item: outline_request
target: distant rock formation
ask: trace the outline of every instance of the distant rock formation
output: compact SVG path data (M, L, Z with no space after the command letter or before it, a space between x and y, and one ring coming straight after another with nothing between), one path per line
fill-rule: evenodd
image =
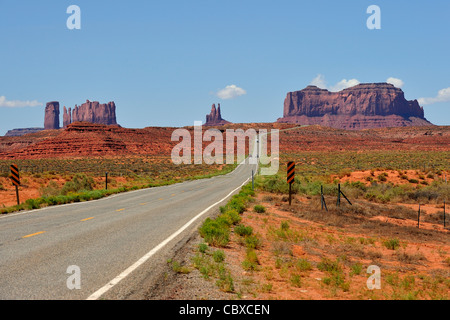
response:
M220 126L228 124L232 123L228 121L227 121L222 118L221 113L220 104L218 104L218 106L217 110L215 104L212 105L211 113L208 115L206 115L206 121L205 125L208 126Z
M71 110L70 106L67 112L67 109L64 105L63 110L63 128L65 128L70 124L72 123L72 118Z
M88 100L80 106L76 105L73 109L69 108L68 110L64 106L63 115L63 124L65 128L70 124L74 122L88 122L97 124L110 125L117 125L116 116L116 107L114 102L110 102L106 104L101 104L97 101L92 102Z
M405 99L403 91L387 83L373 83L369 84L361 84L343 90L339 92L333 92L313 86L309 86L302 90L288 93L284 102L284 109L283 118L278 119L277 122L286 123L295 123L307 125L319 125L342 129L362 129L386 127L413 126L428 126L432 124L425 119L423 108L418 104L417 100L409 101Z
M21 128L17 129L13 129L6 132L5 137L15 137L22 136L26 134L35 133L44 130L44 128Z
M59 102L55 101L51 102L46 103L45 113L44 123L44 127L46 130L59 129L60 127L60 122L59 117L60 113L59 106Z

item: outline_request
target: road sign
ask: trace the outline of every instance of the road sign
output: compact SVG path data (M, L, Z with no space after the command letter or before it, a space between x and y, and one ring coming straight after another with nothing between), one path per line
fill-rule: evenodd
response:
M11 178L13 185L18 186L20 185L19 171L17 165L14 164L10 166L11 170Z
M295 162L289 161L287 167L287 181L290 185L291 184L294 182L295 174Z
M11 170L11 178L12 182L15 187L16 191L17 204L20 205L19 194L18 185L19 187L20 183L19 170L17 165L14 164L10 166Z
M289 161L287 167L287 181L289 185L289 205L291 205L292 197L292 189L291 189L293 182L294 184L295 172L295 162L291 161Z

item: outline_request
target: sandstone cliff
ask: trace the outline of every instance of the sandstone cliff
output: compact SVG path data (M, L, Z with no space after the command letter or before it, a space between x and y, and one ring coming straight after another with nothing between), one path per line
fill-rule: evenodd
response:
M220 104L218 104L218 106L217 110L215 104L213 104L211 109L211 113L208 115L206 115L206 121L205 125L208 126L220 126L228 124L232 123L227 121L222 118L221 113Z
M276 122L327 126L342 129L361 129L385 127L412 126L421 126L432 125L424 118L424 110L419 105L417 100L407 101L402 90L386 83L375 83L373 84L362 84L337 92L333 92L313 86L309 86L302 90L288 93L284 103L284 115Z

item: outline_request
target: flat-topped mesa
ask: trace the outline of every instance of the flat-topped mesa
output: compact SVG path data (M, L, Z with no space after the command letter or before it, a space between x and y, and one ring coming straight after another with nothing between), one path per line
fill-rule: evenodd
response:
M36 133L41 131L45 129L43 128L39 128L36 127L32 128L21 128L9 130L7 132L5 135L5 137L15 137L22 136L28 134Z
M222 118L221 113L220 104L218 104L218 106L217 110L215 104L213 104L211 109L211 113L208 115L206 115L206 121L205 125L208 126L220 126L228 124L232 123L228 121L227 121Z
M370 83L357 85L338 92L333 92L313 86L309 86L302 90L288 93L284 102L284 110L283 117L276 122L295 123L309 125L315 124L343 129L364 129L369 128L426 125L432 125L425 119L423 108L418 104L417 100L409 101L405 99L403 91L389 83Z
M88 122L97 124L112 125L117 125L116 116L116 107L114 102L110 102L105 104L101 104L97 101L92 102L88 100L80 106L75 105L73 109L69 108L68 112L64 106L64 127L66 127L70 124L74 122Z
M60 113L59 106L59 102L55 101L47 102L45 110L44 127L47 130L59 129L60 127L59 117Z

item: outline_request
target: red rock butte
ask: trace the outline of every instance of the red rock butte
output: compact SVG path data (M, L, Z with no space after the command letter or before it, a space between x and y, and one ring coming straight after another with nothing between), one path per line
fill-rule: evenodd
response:
M44 129L49 130L55 129L59 129L60 127L60 119L59 121L60 109L59 102L55 101L51 102L46 103L45 113L44 124Z
M110 102L105 104L101 104L97 101L92 102L88 100L80 106L75 105L73 109L69 108L68 111L64 105L63 114L63 124L64 128L65 128L72 123L77 122L88 122L97 124L110 125L117 125L116 116L116 107L114 102Z
M231 122L224 120L221 115L221 111L220 104L218 104L218 106L217 110L215 104L213 104L211 109L211 113L208 115L206 115L206 121L205 126L220 126L228 124L231 124Z
M309 86L302 90L288 93L284 102L284 110L283 117L278 119L277 122L284 123L294 123L304 125L318 125L340 129L366 129L386 127L419 126L428 126L433 125L425 119L423 108L418 104L417 100L409 101L405 99L403 91L387 83L372 83L370 84L360 84L337 92L333 92L313 86Z

